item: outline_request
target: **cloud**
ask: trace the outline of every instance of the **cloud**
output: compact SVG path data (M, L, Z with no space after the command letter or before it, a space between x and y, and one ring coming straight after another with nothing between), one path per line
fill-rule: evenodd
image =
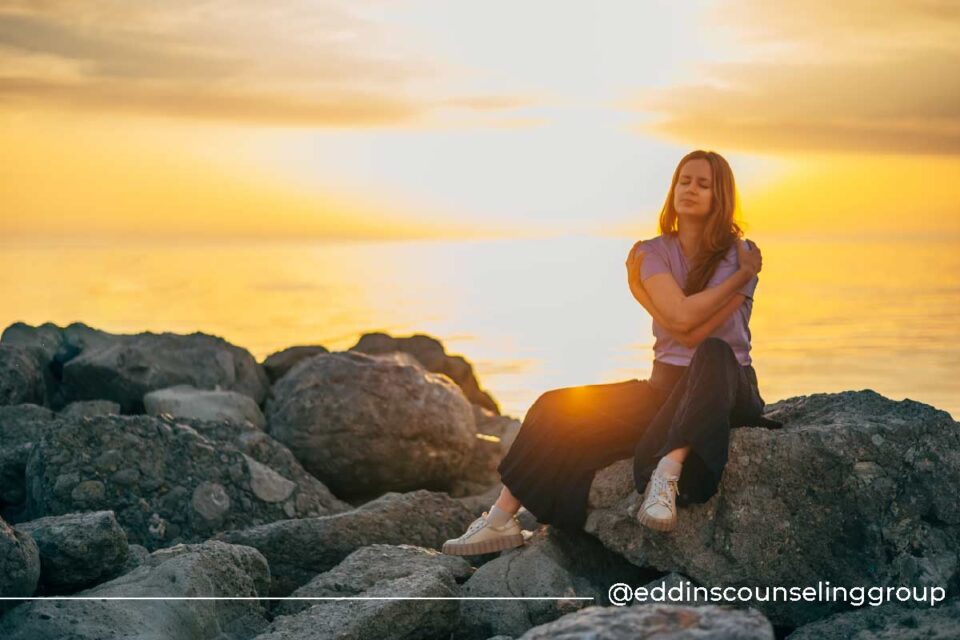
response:
M18 108L40 105L72 110L114 111L283 125L347 126L400 126L428 116L434 109L452 107L470 111L505 110L528 102L517 97L496 95L432 96L427 85L449 70L408 50L400 38L367 14L375 15L376 2L341 3L288 1L275 3L166 2L149 5L101 1L82 5L60 2L0 2L0 102Z
M766 3L743 1L729 15L713 17L735 23L748 44L769 49L766 58L734 63L712 63L703 66L703 82L644 92L632 104L634 108L655 112L663 117L643 127L649 133L699 144L750 151L849 151L938 154L960 153L960 76L954 71L960 67L960 9L956 3L850 3L801 2L794 11L772 10Z

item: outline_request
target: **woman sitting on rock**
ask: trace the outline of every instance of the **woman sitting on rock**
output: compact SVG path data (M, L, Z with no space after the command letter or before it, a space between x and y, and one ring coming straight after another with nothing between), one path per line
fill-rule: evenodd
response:
M522 503L540 522L578 530L585 524L588 494L595 472L617 460L634 456L634 481L641 498L637 512L639 523L654 530L671 531L677 524L676 505L707 501L716 492L727 458L730 427L752 424L778 425L760 418L764 405L751 364L749 319L761 264L760 249L744 240L734 215L738 208L734 177L726 160L717 153L699 150L687 154L677 166L660 217L660 236L635 244L626 261L629 288L634 297L653 317L654 357L651 379L556 389L542 394L528 411L516 439L498 467L504 486L494 505L471 525L465 534L444 544L443 552L456 555L487 553L521 545L524 539L515 516Z

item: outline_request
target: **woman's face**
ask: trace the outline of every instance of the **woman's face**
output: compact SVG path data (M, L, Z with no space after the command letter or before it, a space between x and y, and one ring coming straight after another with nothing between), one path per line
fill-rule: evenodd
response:
M682 166L674 192L674 208L681 215L704 217L708 215L711 210L713 197L713 180L711 166L706 159L699 158L688 161Z

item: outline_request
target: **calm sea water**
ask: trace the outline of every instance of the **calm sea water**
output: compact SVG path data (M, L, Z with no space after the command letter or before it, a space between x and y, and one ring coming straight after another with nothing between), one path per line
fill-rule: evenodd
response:
M460 353L473 363L483 387L495 396L505 413L520 417L541 392L553 388L648 377L652 360L650 320L626 289L624 259L632 239L566 237L534 240L447 242L99 246L7 245L0 248L0 324L80 321L111 332L208 332L247 348L259 359L292 344L321 344L335 350L349 348L363 332L384 331L396 335L426 333L442 339L449 353ZM960 415L960 241L810 241L756 238L765 254L751 322L754 364L766 402L803 394L869 388L895 399L911 398Z

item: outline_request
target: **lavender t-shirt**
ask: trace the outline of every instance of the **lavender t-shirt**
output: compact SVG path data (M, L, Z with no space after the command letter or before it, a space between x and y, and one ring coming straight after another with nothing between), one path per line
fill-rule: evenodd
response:
M655 274L670 273L680 288L684 287L690 266L675 234L667 234L645 241L640 245L645 254L641 267L641 280L644 281ZM744 302L720 325L709 336L724 339L731 346L739 363L745 366L751 364L751 335L749 327L754 292L759 278L756 276L738 291L747 297ZM654 351L656 360L668 364L689 366L694 351L673 338L667 330L654 320L652 324L655 338ZM740 268L735 244L728 251L707 284L707 288L716 286L735 273Z

